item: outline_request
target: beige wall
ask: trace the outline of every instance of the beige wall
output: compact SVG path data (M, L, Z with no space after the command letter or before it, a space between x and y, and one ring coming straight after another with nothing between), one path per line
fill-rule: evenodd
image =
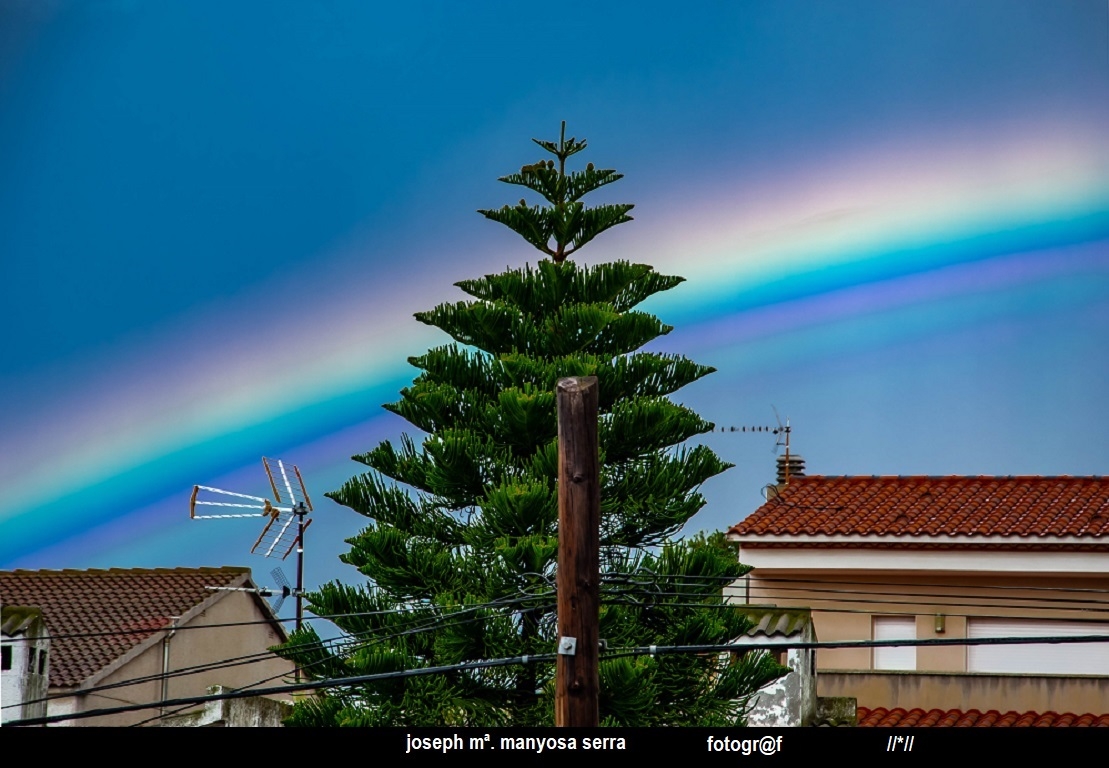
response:
M1109 579L1103 577L907 572L827 572L760 568L727 590L733 600L752 604L811 608L818 641L872 640L874 615L915 616L918 639L967 637L967 618L988 616L1065 620L1085 619L1109 622ZM967 675L967 646L917 647L916 673L873 672L871 648L819 649L817 660L819 696L856 696L861 707L975 708L1109 712L1109 678L1093 678L1081 683L1066 682L1074 678L1020 675ZM937 631L937 615L942 616L942 631ZM837 671L869 673L835 675ZM1089 588L1100 592L1076 591Z
M228 591L181 627L170 640L169 665L170 672L200 665L222 663L240 656L256 656L250 663L170 677L167 691L169 699L205 695L207 687L218 684L230 688L243 688L269 678L262 686L278 686L291 678L293 665L267 652L267 648L280 643L280 636L270 622L245 626L221 627L211 625L261 620L265 617L250 594ZM79 711L116 707L128 704L153 703L162 700L163 647L160 641L97 682L97 686L149 677L146 682L101 691L79 697L76 706ZM156 707L142 711L69 721L68 725L131 725L158 715L160 710ZM185 713L197 707L180 710Z
M874 615L905 615L917 617L917 638L966 638L967 618L995 616L1067 620L1098 620L1109 623L1109 579L1093 577L1064 577L914 573L834 573L774 571L761 569L749 575L750 584L739 581L727 591L733 600L742 601L748 597L752 605L810 607L819 641L872 640L872 623ZM918 647L917 666L918 671L966 671L966 646ZM871 649L826 649L818 652L818 669L871 670ZM943 631L936 631L936 615L943 616ZM1098 589L1100 594L1073 590Z

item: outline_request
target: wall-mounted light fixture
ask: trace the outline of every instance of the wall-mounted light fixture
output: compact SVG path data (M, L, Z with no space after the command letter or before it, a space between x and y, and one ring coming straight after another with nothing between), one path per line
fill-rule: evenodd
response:
M945 633L945 615L941 614L935 614L935 621L934 625L935 633L940 634Z

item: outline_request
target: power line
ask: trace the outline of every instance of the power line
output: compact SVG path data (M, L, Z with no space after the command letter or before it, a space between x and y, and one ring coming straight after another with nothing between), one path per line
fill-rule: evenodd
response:
M194 675L229 668L263 662L279 658L273 652L267 651L192 666L179 668L164 674L156 673L95 686L65 692L1 706L0 709L8 709L38 703L56 701L78 696L97 695L105 691L169 679Z
M466 619L456 619L460 615L499 608L507 604L520 603L530 599L539 599L540 595L499 600L467 607L447 615L427 616L412 616L413 621L425 620L424 624L381 635L374 634L380 630L369 630L344 637L325 640L294 647L299 651L313 651L318 650L336 653L335 659L341 659L361 649L405 636L455 627L481 620L488 617L476 616ZM246 664L257 663L281 657L273 652L267 651L179 669L164 674L158 673L70 691L60 694L3 706L1 709L86 695L160 680L193 675ZM394 610L343 614L349 616L393 614L410 613L406 610ZM334 659L324 659L299 668L306 669L318 663L324 663ZM548 609L554 606L548 602L536 607ZM282 674L263 679L262 683L285 675ZM203 625L190 628L206 628L214 625ZM368 635L363 639L357 639L361 635ZM343 643L350 647L342 648Z
M395 638L427 631L446 629L480 620L487 617L476 616L471 618L413 628L388 635L370 637L363 641L349 643L350 647L342 649L337 657L321 659L299 667L302 670L308 670L318 665L345 658L356 651L374 646ZM519 602L521 598L510 598L471 607L457 613L468 612L479 608L488 609L498 607L505 602ZM137 726L172 715L189 708L191 703L170 712L161 714L135 724ZM298 647L297 650L303 649L314 650L312 649L334 650L330 648L322 648L323 642ZM276 679L284 675L275 675L255 682L245 688L252 689L257 685ZM548 610L552 605L547 603L536 607ZM452 617L438 617L439 620ZM361 634L367 634L374 630L370 630ZM535 595L530 597L540 597L540 595Z
M479 616L462 619L463 614L498 609L548 597L548 593L526 594L465 607L445 615L434 610L439 607L431 604L419 604L396 609L338 614L320 614L312 619L411 614L411 626L405 628L403 623L392 633L379 634L381 627L296 647L298 651L323 651L333 655L301 667L305 669L330 661L340 660L359 650L399 638L424 632L442 630L490 618ZM261 652L176 670L165 675L155 674L70 692L36 701L46 701L78 695L86 695L173 677L185 676L269 660L275 656L269 652ZM609 590L605 604L647 608L728 608L742 612L747 604L702 602L684 603L665 601L644 603L633 598L688 597L690 592L669 592L656 590ZM634 578L642 574L616 573L606 574L608 583L650 586L662 579L701 583L710 586L735 577L698 576L683 574L657 574L647 571L656 581ZM911 604L905 600L884 600L872 598L831 598L811 597L812 601L883 605ZM216 628L270 623L264 620L255 622L240 622L182 627L176 629ZM984 607L1007 608L1044 607L963 602L948 607ZM782 587L783 590L818 592L848 595L869 593L860 591L808 589ZM864 613L872 612L858 609L823 607L815 609L823 612ZM905 592L905 596L916 596L967 599L957 595ZM869 586L910 586L906 584L884 582L836 582ZM1079 588L1071 589L1043 587L1035 589L1052 591L1103 592L1107 590ZM60 637L93 636L135 633L131 632L105 632L101 633L77 633ZM767 580L791 583L828 583L823 581L785 579ZM1057 608L1063 610L1104 611L1108 608ZM1100 602L1052 598L1057 602L1079 603ZM1000 596L1006 600L1033 600L1037 598ZM945 610L945 614L955 616L977 616ZM531 609L548 610L552 605L543 603ZM249 687L283 676L286 672L255 683ZM705 598L723 599L717 592Z
M1109 595L1109 589L1086 587L1060 587L981 584L924 582L914 579L902 582L868 581L854 581L842 579L807 579L755 576L754 580L762 582L802 584L906 587L945 588L975 588L987 590L1009 590L1042 592L1085 593ZM724 575L720 576L687 574L656 574L648 569L643 572L661 579L673 579L719 583L726 585L753 579L748 573L738 577ZM602 574L602 579L615 582L622 578L630 579L642 575L637 572L613 572Z
M927 583L914 580L910 582L888 582L854 581L838 579L830 580L783 578L755 577L760 582L809 584L837 584L858 586L927 587L946 588L975 587L983 589L1000 590L1010 590L1046 592L1081 593L1104 594L1109 596L1109 589L1101 588L1032 586L1010 585L958 584ZM750 578L746 576L740 578Z
M220 700L272 695L290 694L305 691L354 686L384 680L521 664L550 662L555 660L556 653L531 656L522 656L503 659L472 661L454 665L403 670L394 672L322 680L305 683L250 690L241 690L201 696L187 697L150 704L122 706L69 714L11 721L5 725L43 725L54 722L124 713L164 706L189 706Z
M1057 598L1044 599L1036 597L1006 596L998 596L997 599L1012 601L1034 601L1034 605L1023 605L1008 603L993 603L965 602L980 599L989 599L984 596L951 594L924 592L867 592L860 590L848 590L826 589L811 587L752 587L751 596L772 599L780 592L794 592L806 595L815 593L824 594L845 595L843 602L880 603L901 603L920 604L920 601L904 600L883 600L878 598L917 597L937 598L936 604L948 602L957 607L1050 608L1061 611L1078 610L1109 611L1109 602L1091 599ZM799 596L782 595L783 599L796 600L804 599ZM836 600L837 598L814 597L813 600ZM1067 605L1088 606L1083 608L1078 607L1068 608ZM755 591L764 593L756 596ZM850 597L856 595L868 597Z
M142 704L128 705L82 712L11 721L7 725L43 725L56 722L117 714L167 706L188 706L222 700L260 696L290 694L304 691L355 686L385 680L533 663L549 663L556 660L557 654L549 653L488 660L479 660L450 665L402 670L386 673L327 679L304 683L249 690L241 690ZM603 660L626 657L766 651L855 648L996 645L1097 643L1109 643L1108 635L1080 636L1007 637L995 638L943 638L871 641L775 642L711 644L701 645L653 645L628 648L606 653Z
M546 596L542 593L498 600L466 607L448 614L434 613L432 605L419 605L396 609L338 614L322 614L314 618L351 617L410 614L413 626L396 628L392 633L378 634L380 629L372 629L297 647L301 651L319 650L336 654L335 658L341 659L361 649L410 635L447 629L487 618L479 616L461 620L462 614L501 608ZM187 676L272 659L275 654L267 651L174 670L166 674L154 674L83 689L34 701L47 701L77 695L86 695L168 678ZM643 602L634 598L685 597L689 592L670 592L659 590L612 590L606 596L605 604L647 608L701 608L724 607L741 612L753 603L711 602L683 603L671 601ZM848 595L843 598L811 597L810 602L840 602L861 605L890 605L913 604L906 600L849 597L853 595L873 594L860 591L780 587L784 591L815 592ZM911 596L952 598L963 601L946 606L945 615L970 617L978 614L954 612L949 608L1000 608L1055 607L1050 605L1018 606L1004 604L967 602L964 596L933 593L903 593L892 597ZM732 577L699 576L676 574L650 574L657 578L712 583ZM177 629L202 629L268 623L261 621L188 626ZM623 578L624 583L645 586L656 582L631 579L636 574L609 574ZM818 611L844 613L869 613L864 610L845 608L819 607ZM1052 602L1087 604L1099 602L1053 597ZM104 632L100 633L81 633L53 637L95 636L131 633ZM1109 611L1109 608L1057 608L1061 610L1096 612ZM780 579L788 583L827 583L808 580ZM1005 600L1034 600L1038 598L1017 596ZM532 607L542 610L552 607L549 602ZM846 582L871 586L875 582ZM908 586L903 584L881 583L888 586ZM1081 589L1086 592L1101 592L1105 590ZM619 584L621 578L608 580ZM705 595L716 599L720 595ZM308 666L331 660L325 659Z
M985 590L1006 590L1098 594L1109 595L1109 589L1092 588L1003 585L948 584L913 582L872 582L858 581L772 578L758 577L759 584L752 584L751 589L770 589L758 585L765 583L876 586L899 587L928 587L956 589L970 587ZM433 606L414 605L399 608L371 611L323 614L305 617L306 621L326 620L334 622L335 619L364 617L379 615L413 613ZM113 630L51 634L51 640L138 635L143 634L147 637L167 630L168 626L151 631ZM284 619L275 617L271 619L180 626L173 628L177 632L202 629L227 628L293 622L295 618ZM662 579L681 580L689 583L722 584L734 584L746 576L702 576L675 574L650 574ZM601 573L603 583L653 584L658 583L640 580L631 581L640 574L621 572ZM960 595L937 593L901 593L906 595L963 599ZM1006 597L998 595L998 599L1015 600L1033 600L1038 598L1026 597ZM843 590L843 594L875 594L859 590ZM812 588L812 592L830 592L834 590ZM1070 600L1066 602L1087 602L1079 600ZM1054 598L1063 603L1064 598ZM798 588L791 591L806 591ZM488 603L484 606L491 606L496 603ZM790 588L780 587L784 591Z
M396 628L391 633L379 634L380 629L372 629L296 647L298 651L323 651L335 654L333 658L312 662L309 666L345 658L357 651L392 640L426 632L448 629L493 617L474 616L464 619L460 615L499 608L512 603L521 603L530 597L523 597L471 606L449 614L412 615L413 626ZM245 664L258 663L274 658L275 654L267 651L179 669L163 674L153 674L73 691L35 701L48 701L78 695L85 695L170 678L194 675ZM673 608L726 608L740 613L759 603L651 601L653 598L690 596L685 592L669 592L658 590L628 590L607 593L604 604L662 610ZM809 601L866 605L914 605L912 601L896 599L887 600L858 597L811 597ZM1055 607L1050 605L1025 606L990 603L961 602L943 606L945 615L971 617L980 615L949 610L953 608L1004 608ZM814 609L828 613L874 613L867 610L825 606ZM408 609L344 614L350 616L410 613ZM1061 611L1109 612L1109 608L1056 608ZM829 592L848 595L868 593L833 590L801 590L796 591ZM952 597L927 593L904 593L910 596ZM532 608L544 610L554 607L549 603L543 603ZM720 599L719 595L708 595L707 598ZM2 708L20 706L13 703ZM1036 598L1004 598L1028 600ZM1079 599L1067 602L1083 603Z
M809 590L799 590L807 596L795 596L767 594L761 595L751 595L752 600L748 602L728 602L722 603L741 609L745 605L759 605L753 600L757 598L765 601L788 600L798 604L790 607L811 607L806 604L814 602L849 603L864 605L908 605L918 607L923 605L944 608L984 608L1025 610L1033 608L1063 612L1109 613L1109 603L1092 604L1088 602L1084 603L1085 607L1045 604L1023 605L1006 603L966 602L974 598L959 598L959 602L938 600L934 602L924 602L911 599L911 593L906 593L909 597L897 599L898 595L888 594L892 599L880 599L880 597L834 597L808 596ZM620 597L643 598L692 597L691 593L649 590L630 590L616 594ZM673 604L661 601L654 604L660 607ZM826 590L840 594L858 594L865 595L867 593L840 593L834 590ZM935 595L922 595L934 597L951 597ZM818 593L822 590L810 590Z

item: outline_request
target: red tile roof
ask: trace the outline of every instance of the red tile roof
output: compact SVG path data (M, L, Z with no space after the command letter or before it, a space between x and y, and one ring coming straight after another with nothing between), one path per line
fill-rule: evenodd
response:
M1009 537L1024 544L1057 537L1077 537L1109 544L1109 477L949 477L859 477L795 476L755 512L729 530L730 536L793 536L797 535L911 537Z
M171 617L183 615L216 594L205 587L240 585L249 578L250 569L241 567L214 568L0 571L0 603L40 607L51 636L49 684L53 686L74 686L80 684L170 623Z
M984 713L978 710L946 710L935 709L928 711L921 709L906 710L902 708L889 709L883 708L870 709L859 707L857 711L857 722L859 727L1109 727L1109 714L1098 715L1048 712L1044 713L1011 711L1004 714L995 709Z

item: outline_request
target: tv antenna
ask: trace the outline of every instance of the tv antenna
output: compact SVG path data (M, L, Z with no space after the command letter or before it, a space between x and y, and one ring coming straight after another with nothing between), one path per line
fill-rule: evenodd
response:
M784 447L785 451L784 458L784 475L785 483L789 482L791 464L790 457L790 440L791 428L788 416L784 424L775 406L771 405L778 427L763 426L759 425L753 426L741 426L721 427L719 432L762 433L773 434L776 438L775 444L771 450L777 456L778 449Z
M297 585L292 589L279 567L270 573L280 585L281 596L274 608L275 613L290 594L296 597L296 628L300 631L303 621L303 606L304 534L312 520L306 518L313 508L299 470L295 465L287 467L283 461L263 457L262 461L275 500L206 486L195 485L190 500L190 519L215 519L268 518L262 531L250 551L265 557L278 557L283 560L297 548ZM230 512L211 514L196 514L198 505L230 509L256 510L252 512ZM253 591L267 596L273 594L273 590L263 588ZM283 500L279 487L287 494Z
M776 418L777 427L757 425L753 426L740 426L720 427L719 432L766 433L775 435L777 439L774 447L770 450L777 455L778 448L784 446L787 460L789 455L789 437L791 430L788 416L784 425L775 406L771 405Z

